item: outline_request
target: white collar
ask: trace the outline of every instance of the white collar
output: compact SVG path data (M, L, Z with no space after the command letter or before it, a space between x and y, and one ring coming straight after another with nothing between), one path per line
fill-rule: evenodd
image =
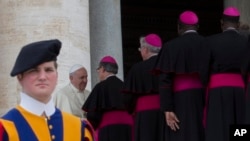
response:
M188 30L184 32L184 34L187 33L197 33L197 31L195 30Z
M55 110L55 106L51 97L50 101L46 104L42 103L38 101L26 94L22 92L20 94L21 99L20 106L24 108L26 110L36 115L41 116L44 111L46 115L46 116L50 116L54 114L56 109Z
M105 80L110 77L113 76L115 76L115 74L109 74L105 79Z
M152 53L151 55L147 57L144 61L147 60L152 57L157 55L157 53Z
M223 32L227 31L231 31L229 30L234 31L238 32L238 30L236 28L232 27L228 27L228 28L223 31Z
M233 27L229 27L225 30L231 30L229 29L233 30L235 30L237 29Z

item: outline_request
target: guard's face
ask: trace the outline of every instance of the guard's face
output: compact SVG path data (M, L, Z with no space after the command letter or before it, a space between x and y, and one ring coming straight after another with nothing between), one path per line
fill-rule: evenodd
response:
M20 84L21 84L22 88L22 91L35 99L41 102L46 103L50 100L52 93L56 87L58 75L57 70L55 66L55 62L53 61L49 61L51 62L46 62L41 64L34 68L30 69L22 74L20 74L17 76Z

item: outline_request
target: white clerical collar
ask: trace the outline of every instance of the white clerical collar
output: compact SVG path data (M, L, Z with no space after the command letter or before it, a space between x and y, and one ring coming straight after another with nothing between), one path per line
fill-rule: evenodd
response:
M238 32L238 30L236 28L232 27L228 27L228 28L223 31L223 32L227 31L231 31L229 30L234 31Z
M151 54L150 56L148 56L146 60L152 57L157 55L157 53L155 53Z
M105 80L110 77L113 76L115 76L115 74L112 74L108 75L105 79Z
M229 27L225 30L235 30L237 29L233 27Z
M24 108L26 110L36 115L41 116L45 111L46 116L50 116L54 114L56 109L55 110L55 106L51 97L50 101L46 104L42 103L38 101L26 94L22 92L20 94L21 99L20 106Z
M187 33L197 33L197 31L195 30L188 30L184 32L184 34Z

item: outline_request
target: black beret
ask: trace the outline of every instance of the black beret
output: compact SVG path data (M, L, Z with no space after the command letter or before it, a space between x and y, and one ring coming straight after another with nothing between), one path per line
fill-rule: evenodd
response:
M10 74L12 76L22 73L41 64L45 62L56 60L61 48L61 43L59 40L55 39L51 40L47 40L35 42L29 44L24 46L21 50L17 58L14 66Z

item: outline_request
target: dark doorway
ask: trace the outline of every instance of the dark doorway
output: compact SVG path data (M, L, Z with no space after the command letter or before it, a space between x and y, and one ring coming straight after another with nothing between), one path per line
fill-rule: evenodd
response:
M125 78L127 73L134 63L142 60L139 51L138 53L139 41L139 37L146 34L151 33L156 33L162 37L163 43L174 38L177 37L177 21L179 14L185 10L192 10L197 13L200 22L200 26L199 33L206 36L220 32L220 22L221 14L223 10L223 0L121 0L122 31L123 52L124 72L124 76Z

